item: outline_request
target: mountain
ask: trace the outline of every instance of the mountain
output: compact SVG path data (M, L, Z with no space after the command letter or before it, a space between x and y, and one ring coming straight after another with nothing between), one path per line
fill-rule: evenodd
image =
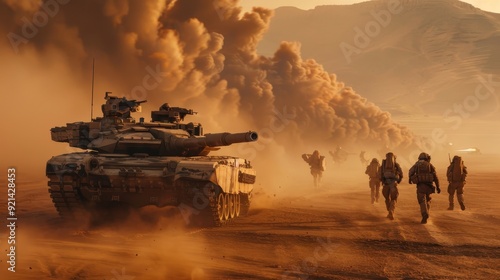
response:
M470 5L456 0L379 0L350 5L339 5L319 6L311 10L302 10L292 7L277 8L269 29L258 47L261 54L271 55L281 41L297 41L301 43L303 57L315 59L347 85L352 87L360 94L396 116L417 115L430 115L448 118L452 123L453 117L489 119L492 114L498 116L500 85L500 14L485 12Z

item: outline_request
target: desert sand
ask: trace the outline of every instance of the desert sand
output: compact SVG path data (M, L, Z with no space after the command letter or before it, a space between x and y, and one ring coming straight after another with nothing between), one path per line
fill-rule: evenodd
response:
M186 226L184 218L175 208L157 209L143 209L125 216L115 216L114 220L89 223L83 220L71 225L61 221L53 207L44 181L30 181L28 177L17 182L19 194L16 273L9 272L3 257L0 271L1 279L255 279L498 279L500 275L500 207L498 203L500 173L493 171L480 171L476 166L487 157L473 157L467 163L471 171L466 188L466 210L446 211L448 204L446 191L433 195L431 217L428 224L422 226L415 194L415 186L407 184L406 177L399 188L400 194L394 222L387 219L383 198L375 205L370 204L369 189L359 162L340 166L330 165L320 188L314 189L305 166L293 171L297 183L277 186L268 186L258 181L250 213L223 227L213 228L194 228ZM2 251L6 251L6 243L2 241ZM437 166L442 172L445 167Z
M4 220L0 232L0 279L106 279L110 280L155 279L500 279L500 182L498 142L500 138L498 43L499 15L480 11L457 1L401 1L406 5L349 63L339 46L343 42L354 44L356 27L364 28L374 20L372 13L385 11L388 1L373 1L352 6L322 7L307 12L294 9L278 9L274 17L271 11L262 9L243 15L236 1L180 1L117 1L62 1L47 23L28 34L26 24L42 11L35 1L0 1L0 32L7 40L0 41L0 78L2 133L0 148L0 186L6 186L6 168L16 167L16 273L8 272L7 190L1 187L0 216ZM239 132L257 130L261 139L241 149L232 145L220 153L250 159L258 173L250 213L221 228L196 228L188 226L182 212L173 207L159 209L152 207L99 219L61 220L50 200L45 173L45 163L52 156L80 150L50 140L50 128L71 122L88 121L91 113L91 79L94 57L96 61L94 117L99 116L103 93L111 90L115 95L148 100L140 116L149 119L148 113L166 102L200 112L189 121L204 123L207 132ZM403 179L394 222L387 219L383 200L371 206L367 178L357 156L363 148L372 154L384 149L407 150L407 154L398 154L400 163L415 161L408 151L431 153L440 176L443 192L433 195L430 223L422 226L414 186ZM484 154L463 154L470 173L465 194L467 210L449 211L444 170L447 165L447 151L477 146ZM307 166L299 155L319 148L323 154L339 145L354 153L345 164L335 165L329 157L321 188L314 188ZM433 139L434 147L419 147L420 136L431 139L436 128L449 137ZM491 77L492 81L478 98L475 88ZM467 109L464 116L445 113L460 105ZM403 166L405 177L409 166Z

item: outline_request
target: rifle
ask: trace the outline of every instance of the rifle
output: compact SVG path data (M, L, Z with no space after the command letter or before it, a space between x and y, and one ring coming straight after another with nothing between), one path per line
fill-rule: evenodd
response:
M452 163L450 153L448 153L450 165Z

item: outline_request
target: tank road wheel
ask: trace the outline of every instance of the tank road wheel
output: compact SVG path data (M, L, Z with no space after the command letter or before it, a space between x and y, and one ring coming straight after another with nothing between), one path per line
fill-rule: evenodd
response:
M214 226L224 226L228 221L242 213L244 204L240 204L240 195L236 194L227 194L223 192L220 186L210 183L209 190L203 192L209 200L209 207L201 208L199 215L194 216L195 222L192 224L198 224L209 227Z
M232 219L235 217L235 207L236 209L235 200L235 195L233 194L228 194L229 199L227 200L229 201L228 206L229 214L229 218Z
M239 194L235 194L233 195L235 208L234 215L235 217L239 217L241 208L241 201L240 196Z
M229 211L230 213L229 204L229 194L224 194L224 220L228 220L229 218Z
M217 211L218 217L220 221L225 220L225 215L227 206L224 193L220 193L218 196L217 201Z

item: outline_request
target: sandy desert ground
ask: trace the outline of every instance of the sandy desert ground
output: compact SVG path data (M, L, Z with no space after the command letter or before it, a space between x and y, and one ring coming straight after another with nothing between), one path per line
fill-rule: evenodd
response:
M395 221L387 220L383 202L373 205L369 204L369 189L363 176L346 177L327 172L322 188L314 189L301 176L296 185L279 186L273 189L258 185L251 210L248 215L222 228L201 229L186 227L183 217L174 209L144 209L124 219L90 225L84 221L78 221L76 225L69 225L60 221L49 199L45 182L19 179L17 183L18 195L17 261L15 274L7 271L5 252L1 258L0 279L108 279L121 280L144 279L500 279L500 190L498 186L500 174L494 171L480 171L469 164L471 172L466 189L467 211L447 211L447 193L434 194L431 217L428 224L421 225L415 194L415 187L404 180L401 186ZM2 251L6 251L6 236L2 230ZM2 214L6 205L2 202Z
M500 15L479 11L456 1L402 1L419 4L398 14L349 64L338 45L342 42L355 43L353 28L374 22L372 13L391 1L376 1L340 8L326 7L305 12L303 19L292 16L293 24L273 18L270 11L260 9L240 19L236 1L107 1L74 1L61 7L39 31L25 35L26 16L35 21L41 7L21 1L0 1L0 34L24 34L19 46L5 40L1 41L0 90L5 105L0 111L3 122L0 162L0 279L105 279L109 280L158 279L500 279L500 154L498 54ZM97 116L104 92L112 91L117 95L146 100L143 118L166 102L200 112L188 121L203 122L207 132L258 130L262 141L247 149L225 149L223 153L250 159L259 173L249 214L221 228L195 228L186 226L185 217L175 208L149 208L102 221L84 219L66 223L60 220L51 202L44 173L45 162L51 156L76 150L50 140L49 128L88 119L96 58L94 112ZM371 206L367 178L357 158L360 149L376 150L419 146L416 135L431 137L431 152L442 182L443 193L434 196L429 224L422 225L414 187L403 180L394 222L387 219L383 201ZM465 157L470 174L466 188L466 211L449 211L444 173L447 157L445 149L457 149L478 146L486 154ZM308 168L299 157L305 151L332 149L339 144L357 156L343 166L329 166L321 188L313 189ZM8 247L6 165L17 166L16 273L7 271ZM488 88L478 98L475 89L491 77ZM445 116L459 105L467 112ZM441 128L446 137L433 137L434 128ZM279 43L284 39L303 43L302 54L298 43ZM322 43L312 44L317 30ZM283 31L307 37L287 37ZM269 41L256 48L265 34Z

